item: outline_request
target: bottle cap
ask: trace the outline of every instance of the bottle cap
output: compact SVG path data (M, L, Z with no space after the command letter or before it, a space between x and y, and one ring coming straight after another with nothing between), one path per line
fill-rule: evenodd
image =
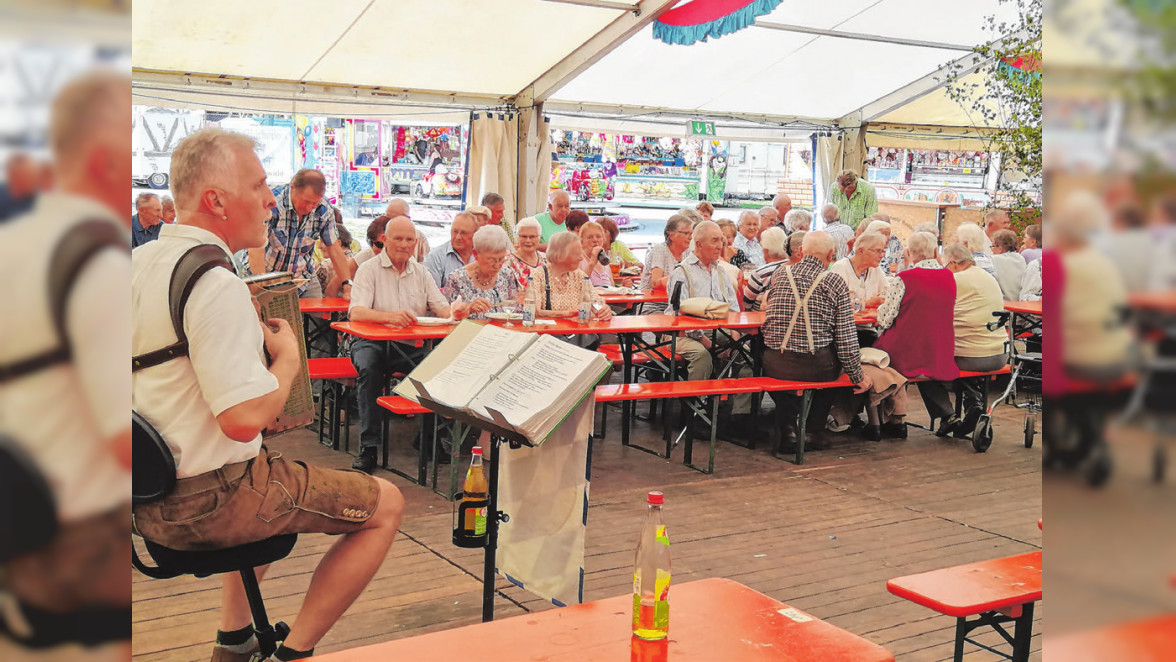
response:
M478 446L474 446L472 449L472 454L476 456L480 456L483 455L483 451L482 447Z
M662 505L664 502L664 496L663 492L659 491L652 491L648 493L647 503L653 505Z

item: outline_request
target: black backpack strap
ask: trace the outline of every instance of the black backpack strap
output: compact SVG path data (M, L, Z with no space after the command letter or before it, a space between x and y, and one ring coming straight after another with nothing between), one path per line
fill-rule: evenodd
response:
M193 289L200 278L211 269L221 267L235 273L235 269L228 255L219 246L212 244L201 244L190 249L183 254L173 270L169 285L169 303L170 315L177 342L167 346L132 358L132 372L155 366L188 354L189 348L183 322L184 309Z
M69 361L72 356L66 325L66 307L74 283L83 269L96 254L109 248L115 248L126 252L130 251L127 240L117 227L109 221L100 219L87 220L68 230L58 242L51 257L48 289L50 300L52 321L58 338L58 345L51 350L5 365L0 365L0 384Z
M547 264L543 264L543 269L545 277L546 305L546 310L552 310L550 279L550 275Z

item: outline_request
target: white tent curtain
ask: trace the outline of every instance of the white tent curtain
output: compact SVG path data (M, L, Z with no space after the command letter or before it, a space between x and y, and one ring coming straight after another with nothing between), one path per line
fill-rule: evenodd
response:
M543 115L541 104L520 110L519 121L520 143L518 173L518 219L535 215L546 209L549 191L554 149L550 140L550 126L548 118Z
M466 201L467 206L477 205L486 192L496 192L504 198L507 218L516 220L516 171L518 160L518 118L512 113L494 113L479 112L471 114Z
M831 136L818 136L817 140L816 167L816 197L814 207L814 220L813 229L818 229L824 224L819 215L821 207L828 202L828 192L833 181L842 168L844 157L842 135L833 135Z

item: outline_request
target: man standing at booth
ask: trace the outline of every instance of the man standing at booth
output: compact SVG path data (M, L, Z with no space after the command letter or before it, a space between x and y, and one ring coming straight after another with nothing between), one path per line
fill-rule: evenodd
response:
M289 184L272 191L277 203L268 222L268 241L263 247L249 248L247 271L254 275L275 271L291 271L297 279L307 280L299 289L300 298L321 298L323 294L316 275L313 254L316 240L322 240L326 254L343 272L343 294L348 297L353 275L337 231L332 207L323 200L326 183L324 175L316 169L302 169L297 172Z
M861 222L879 211L874 186L863 179L854 170L844 170L837 177L830 188L828 202L838 207L840 220L855 230Z

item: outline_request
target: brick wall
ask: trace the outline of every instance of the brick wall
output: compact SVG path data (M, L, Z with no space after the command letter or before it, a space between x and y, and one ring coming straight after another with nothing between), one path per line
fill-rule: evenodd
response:
M811 182L804 182L779 179L777 185L778 192L789 195L792 200L794 206L801 206L812 207L814 203L813 198L813 191Z

